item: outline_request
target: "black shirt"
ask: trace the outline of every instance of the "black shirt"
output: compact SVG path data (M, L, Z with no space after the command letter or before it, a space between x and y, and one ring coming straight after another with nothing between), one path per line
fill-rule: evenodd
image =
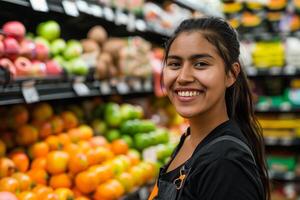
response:
M264 189L258 174L258 170L250 153L239 145L231 142L220 142L212 146L202 156L198 157L187 179L180 200L227 200L263 200ZM192 156L204 146L216 138L221 136L228 135L233 136L241 140L249 146L249 143L236 123L232 120L228 120L217 127L202 141L200 142ZM164 170L161 178L166 181L172 182L179 177L179 171L181 167L180 166L166 174ZM189 135L187 134L183 135L180 142L173 155L171 160L175 157L182 145L186 136ZM164 167L166 171L168 166Z

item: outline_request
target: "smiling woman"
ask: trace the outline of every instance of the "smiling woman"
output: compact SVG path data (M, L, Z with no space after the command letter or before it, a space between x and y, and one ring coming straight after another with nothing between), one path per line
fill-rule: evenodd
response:
M180 143L173 154L169 163L161 169L157 183L157 189L152 194L150 199L169 200L186 199L217 200L221 199L240 200L264 200L269 199L269 185L264 155L263 139L259 125L255 119L250 91L246 77L242 70L239 58L239 44L236 31L227 23L223 19L211 17L196 19L191 19L183 21L169 41L166 47L162 81L169 99L179 114L189 120L190 126L182 137Z

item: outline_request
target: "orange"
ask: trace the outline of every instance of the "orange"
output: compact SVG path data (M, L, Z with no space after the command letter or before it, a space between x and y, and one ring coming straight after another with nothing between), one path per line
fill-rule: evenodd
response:
M31 179L27 174L19 172L15 173L11 176L14 178L18 181L19 185L20 192L21 191L23 191L30 190L33 185L33 183Z
M18 199L21 200L38 200L36 194L32 192L28 191L24 191L22 192L18 195Z
M87 153L87 155L90 166L94 165L99 164L107 160L107 156L109 155L109 150L103 147L96 147L92 149L90 149Z
M42 157L34 159L31 163L31 169L42 169L46 170L47 160L45 157Z
M42 157L46 157L49 152L50 149L47 143L45 142L38 142L36 143L31 146L30 145L29 151L29 155L31 155L31 158L35 159L36 158Z
M11 133L13 132L9 132L5 131L7 132L1 132L0 137L1 139L4 143L7 149L9 149L13 148L16 144L15 143L15 138L14 140L15 134Z
M89 168L89 171L95 172L98 180L100 184L101 183L102 183L110 179L114 176L113 171L111 167L112 166L106 165L108 164L105 164L101 165L96 165Z
M137 166L133 166L129 171L129 173L133 176L134 182L134 183L136 186L140 186L145 183L144 175L144 171L141 167Z
M47 103L40 103L36 105L35 106L33 109L32 116L34 120L41 121L45 121L51 118L53 114L53 110L51 106Z
M95 191L96 188L99 182L97 177L95 173L91 171L86 171L78 173L75 179L76 188L78 188L78 190L84 194L87 194L92 192Z
M4 157L2 158L0 158L0 178L8 176L11 176L16 170L17 169L14 163L11 159Z
M45 199L45 196L53 192L53 189L47 186L43 185L39 185L35 186L32 190L32 192L34 192L39 200L41 199Z
M22 105L16 105L11 108L8 113L7 120L8 126L13 129L15 129L26 124L28 122L29 118L29 113L26 107Z
M66 144L68 145L64 146L63 151L67 152L69 155L73 155L72 154L80 152L80 150L79 145L74 143L69 143L71 144Z
M149 181L153 179L154 177L155 179L155 169L156 171L154 164L153 164L149 162L144 162L144 161L140 163L139 166L140 167L143 169L143 176L147 182L148 181Z
M64 172L67 170L69 159L69 155L67 152L61 151L51 151L47 156L47 164L46 168L49 173L54 174L59 174Z
M16 140L17 144L26 146L30 145L34 143L38 140L38 131L36 127L26 124L28 125L22 125L22 126L18 128L16 136Z
M6 146L3 140L0 139L0 157L1 157L5 156L6 152Z
M71 140L68 134L66 133L62 133L58 135L58 138L63 147L64 147L72 142L71 141Z
M54 193L58 195L59 199L60 200L67 200L74 199L74 194L70 189L66 188L59 188L55 190Z
M60 200L59 196L55 193L53 192L49 193L45 195L44 195L42 199L45 200Z
M61 116L63 120L65 127L64 126L65 130L68 130L72 128L76 128L78 125L78 120L76 116L73 112L69 111L63 111L65 112L61 113Z
M48 179L49 177L47 172L45 171L47 170L39 169L32 169L28 171L27 174L35 184L47 185Z
M127 154L127 153L129 149L128 145L124 140L120 139L113 141L111 145L111 148L114 154L118 155L123 154Z
M5 191L15 193L19 190L19 183L15 178L9 177L5 177L0 180L0 191Z
M57 134L61 133L64 129L64 124L63 119L59 116L56 116L52 117L52 118L50 122L52 127L52 130L53 134Z
M106 182L105 183L98 186L95 193L94 194L94 199L97 200L107 199L112 200L120 198L125 192L124 188L123 187L120 182L114 179L113 179Z
M71 154L68 166L69 171L75 174L80 172L88 168L89 165L87 156L83 153L76 153L72 155Z
M53 133L52 130L52 126L50 122L43 122L42 124L38 126L39 128L39 137L42 139L44 139L51 135Z
M105 137L101 136L97 136L90 138L90 139L89 141L92 147L97 147L101 146L103 147L107 147L108 143L108 142Z
M90 200L90 198L82 196L75 198L75 200Z
M15 196L16 195L10 192L8 192L2 191L4 192L0 192L0 200L17 200L19 199Z
M79 147L81 151L85 153L89 151L91 148L91 146L89 142L82 140L78 142Z
M75 128L68 130L67 134L68 134L72 142L76 143L80 141L80 135L81 133L78 128Z
M126 172L124 172L118 176L117 179L122 185L124 188L126 192L130 192L134 187L134 181L133 177L130 173Z
M78 128L80 132L80 139L85 140L87 140L93 137L94 133L93 134L93 130L90 126L84 125L79 126Z
M15 152L10 155L11 160L14 162L14 163L17 169L21 172L26 172L29 168L30 161L28 156L23 152Z
M57 150L61 150L63 147L62 143L60 141L59 137L55 135L50 135L52 136L47 137L45 141L48 145L50 149L50 151Z
M140 162L141 158L140 154L136 151L134 150L129 150L129 151L126 156L130 159L131 165L134 166L138 164Z
M61 188L70 188L72 185L72 181L69 175L65 173L62 174L54 175L50 178L49 185L51 187L54 189Z

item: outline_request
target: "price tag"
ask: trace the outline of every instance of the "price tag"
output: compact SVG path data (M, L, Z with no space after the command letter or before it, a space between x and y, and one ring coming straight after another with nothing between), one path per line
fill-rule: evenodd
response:
M101 7L97 5L90 5L90 8L93 16L98 17L103 17L103 11Z
M38 102L39 100L39 95L34 85L34 81L27 81L29 82L24 82L22 85L22 93L25 100L25 102L29 104L30 103Z
M282 69L279 67L274 67L270 69L270 74L273 75L279 75L280 74Z
M149 147L143 150L142 154L143 160L151 162L155 162L153 163L157 162L157 149L154 145L153 147Z
M280 140L280 144L284 146L291 146L293 142L293 138L290 138L286 137L288 138L283 138Z
M135 23L135 27L138 31L145 32L147 29L147 25L145 21L141 19L137 19Z
M67 0L63 0L65 1L62 1L62 3L64 10L66 14L72 16L77 17L79 16L79 12L76 6L75 2Z
M115 16L115 23L118 25L126 25L128 22L128 15L126 13L122 12L122 10L118 8L116 11Z
M90 94L90 90L87 86L87 85L83 83L83 80L85 79L77 79L73 84L73 88L75 92L78 96L85 96Z
M144 90L147 91L151 91L152 89L152 83L151 79L147 79L146 81L145 79L144 86Z
M285 180L292 180L296 178L294 177L296 177L294 172L286 172L283 177L284 177Z
M132 86L134 90L134 91L138 91L138 92L142 91L142 85L141 80L136 80L132 81Z
M133 13L129 13L128 18L127 30L130 32L134 32L135 30L135 20L136 22L135 15Z
M78 0L80 1L76 1L76 5L77 5L79 11L85 13L90 14L89 11L89 7L86 1Z
M145 187L143 187L139 189L138 194L140 200L147 200L149 195L150 195L148 189Z
M130 90L128 84L123 81L119 82L118 82L116 86L117 90L119 94L128 94L128 93Z
M108 7L104 7L103 10L104 15L105 19L107 19L109 21L114 21L115 15L112 9Z
M44 12L48 12L49 10L46 0L30 0L31 5L33 9L34 10Z
M259 73L258 72L257 68L253 67L247 67L246 70L248 75L251 76L255 76Z
M297 70L296 71L296 67L292 66L286 66L283 71L284 71L284 74L289 75L295 75Z
M265 144L272 146L270 145L276 145L278 142L278 138L274 137L265 137L264 140L265 140Z
M111 94L111 88L108 82L107 81L103 81L101 82L100 83L100 88L101 94L106 95Z
M280 111L290 111L292 108L291 104L289 102L285 102L281 104L279 108Z

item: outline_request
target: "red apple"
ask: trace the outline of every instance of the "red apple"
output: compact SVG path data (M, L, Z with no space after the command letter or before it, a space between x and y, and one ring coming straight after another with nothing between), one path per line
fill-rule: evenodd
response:
M14 63L16 68L17 74L19 76L25 76L30 74L30 69L31 71L32 64L30 60L24 57L18 57L15 61Z
M0 35L0 41L3 41L4 39L4 35L1 35L1 32Z
M47 74L50 75L60 75L62 72L62 68L59 64L59 63L54 60L50 60L46 62Z
M48 59L49 55L49 48L44 44L40 43L36 43L36 59L43 61L47 59Z
M0 66L1 66L8 69L13 77L17 76L16 75L16 69L12 61L7 58L3 58L1 59L0 60Z
M11 37L8 37L3 40L3 41L5 52L6 55L11 58L14 58L19 54L20 50L20 46L17 41L17 40Z
M4 55L5 49L3 42L0 40L0 57L2 57Z
M20 53L21 55L30 59L33 59L35 56L35 52L36 54L35 50L36 46L34 42L30 40L26 39L25 39L21 41L20 46Z
M33 60L32 62L32 66L30 74L33 76L37 76L42 77L40 76L45 76L47 72L47 68L45 63L38 60Z
M4 33L8 36L13 37L18 40L22 40L24 38L26 31L25 27L21 22L15 21L11 21L6 23L5 23L2 28Z

